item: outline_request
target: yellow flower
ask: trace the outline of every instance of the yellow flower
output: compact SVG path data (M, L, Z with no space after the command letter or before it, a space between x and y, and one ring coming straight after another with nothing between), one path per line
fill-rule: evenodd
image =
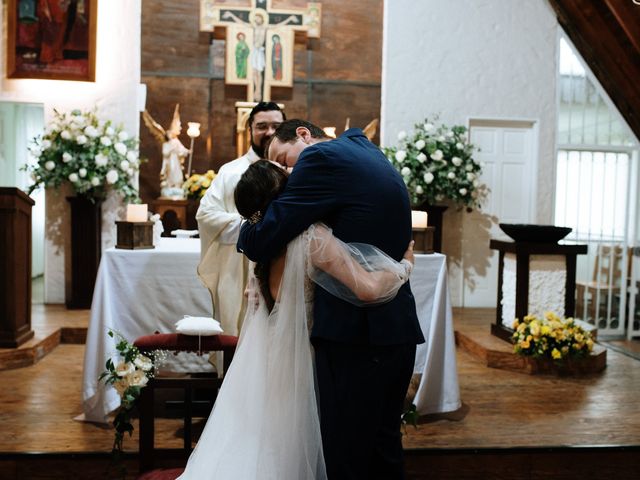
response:
M541 334L544 335L549 335L551 332L551 328L547 325L543 325L541 328Z
M561 352L554 348L551 353L553 359L558 359L562 358L562 356Z
M207 188L211 185L211 184L210 180L206 179L202 182L202 187L206 189Z
M195 193L199 188L198 185L195 184L190 187L190 191Z
M520 342L520 346L524 349L528 349L530 346L530 342L527 338L527 340L523 341Z
M516 318L513 323L512 326L513 329L515 330L520 325L519 320L520 319Z
M530 330L532 334L532 335L537 336L540 334L540 326L537 320L533 320L529 325Z

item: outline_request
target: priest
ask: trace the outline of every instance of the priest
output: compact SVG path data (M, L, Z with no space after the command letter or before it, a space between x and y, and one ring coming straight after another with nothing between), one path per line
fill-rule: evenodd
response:
M196 215L201 241L201 259L198 269L198 274L211 293L213 305L213 315L220 323L226 335L238 335L246 306L244 291L248 277L249 263L245 256L236 252L236 243L240 232L241 217L237 211L234 200L234 190L240 178L250 164L263 157L265 144L272 136L275 130L285 119L285 115L275 102L259 102L251 111L248 119L251 141L251 146L245 155L222 166L214 180L202 199Z

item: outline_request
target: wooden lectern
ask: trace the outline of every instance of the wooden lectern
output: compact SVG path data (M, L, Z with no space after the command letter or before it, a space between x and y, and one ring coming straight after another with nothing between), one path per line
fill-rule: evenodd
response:
M31 273L32 267L31 244L31 209L35 202L21 190L13 187L0 187L0 348L15 348L32 338L34 333L31 329Z

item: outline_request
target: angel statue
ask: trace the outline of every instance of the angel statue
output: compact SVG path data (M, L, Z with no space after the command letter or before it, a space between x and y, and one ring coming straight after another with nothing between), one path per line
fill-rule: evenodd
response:
M160 176L161 197L180 199L184 199L184 192L182 187L185 180L183 170L184 161L190 152L180 141L178 137L181 132L181 124L179 112L179 104L176 104L172 121L167 131L151 117L146 109L143 113L143 117L145 124L156 138L162 144L162 151L163 159Z

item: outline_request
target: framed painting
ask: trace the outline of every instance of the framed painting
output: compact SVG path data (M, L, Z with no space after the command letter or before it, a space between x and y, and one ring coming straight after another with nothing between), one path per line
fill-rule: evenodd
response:
M7 63L7 77L15 79L43 79L84 81L95 82L97 0L7 0L8 14Z

